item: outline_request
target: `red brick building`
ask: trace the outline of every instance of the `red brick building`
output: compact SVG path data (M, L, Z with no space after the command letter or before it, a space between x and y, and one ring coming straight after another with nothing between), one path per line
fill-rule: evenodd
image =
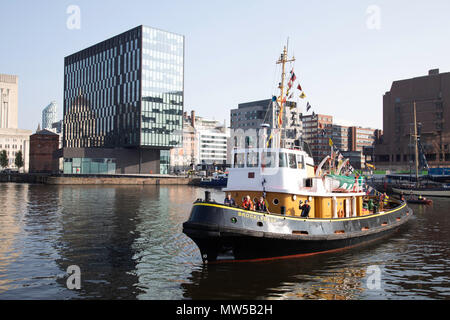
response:
M394 81L390 90L386 92L383 98L383 136L379 144L375 145L375 160L377 167L404 170L410 168L415 158L414 125L414 102L416 106L416 118L423 148L423 152L430 167L450 167L450 73L440 73L438 69L429 70L429 75L404 80Z
M59 160L54 154L59 148L59 135L48 130L44 129L30 136L29 173L58 173L59 169Z

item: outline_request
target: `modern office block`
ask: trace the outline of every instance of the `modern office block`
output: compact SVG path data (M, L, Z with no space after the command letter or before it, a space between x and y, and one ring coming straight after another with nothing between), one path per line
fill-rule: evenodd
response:
M166 173L168 165L166 158L170 149L181 145L182 141L184 82L184 36L144 26L140 26L71 55L65 58L64 77L64 90L63 157L69 162L71 158L96 158L116 163L116 173ZM162 156L164 161L160 162Z

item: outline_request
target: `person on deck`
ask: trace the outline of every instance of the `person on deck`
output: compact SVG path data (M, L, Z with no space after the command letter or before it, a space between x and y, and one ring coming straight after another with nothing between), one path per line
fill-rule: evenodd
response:
M249 195L247 195L244 200L243 205L242 203L243 208L247 210L252 210L253 212L254 208L254 205Z
M255 206L256 211L268 212L267 211L267 209L265 201L263 197L260 197Z
M308 200L305 200L305 203L302 205L301 206L302 202L300 199L300 204L299 209L302 210L301 213L301 217L308 218L309 214L311 208L308 202Z
M235 201L231 196L231 194L227 194L225 200L224 199L224 204L230 206L234 206L236 205Z

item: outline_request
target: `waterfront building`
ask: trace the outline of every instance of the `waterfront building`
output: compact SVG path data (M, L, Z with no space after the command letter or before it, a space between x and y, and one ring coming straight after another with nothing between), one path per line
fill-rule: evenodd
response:
M184 123L183 130L183 148L175 148L171 150L171 168L174 170L185 170L199 165L206 169L207 166L211 167L214 166L225 168L227 161L227 142L230 135L229 131L225 123L221 124L218 120L204 118L196 115L194 109L189 116L185 111L183 118Z
M7 128L16 129L18 128L18 77L14 75L0 74L0 128L5 129Z
M64 64L64 107L63 130L63 148L60 156L64 158L64 170L69 173L80 167L80 173L99 173L83 170L85 162L87 168L103 168L102 173L110 173L113 166L115 173L168 173L170 158L170 149L181 146L184 88L184 36L145 26L139 26L66 57ZM103 165L91 166L93 162Z
M383 136L375 146L374 154L377 167L396 170L408 170L414 167L415 155L414 122L414 102L416 106L416 121L423 152L430 167L450 167L450 73L440 73L438 68L429 71L428 75L407 79L394 81L390 90L383 95Z
M271 99L266 99L238 104L238 108L230 110L230 129L235 131L239 129L250 132L252 130L250 129L259 130L262 124L268 124L274 128L273 119L277 119L277 115L274 114L273 107ZM283 117L284 139L286 149L287 148L293 148L297 144L296 140L300 139L302 132L301 114L297 104L295 102L287 101L285 105Z
M59 136L58 134L46 129L43 129L30 136L29 169L30 173L59 173L59 160L57 156L57 152L59 148Z
M44 108L42 112L42 129L44 129L53 130L52 125L54 124L53 123L57 122L57 105L55 101L52 101L49 105Z
M318 114L302 116L303 128L303 138L308 144L315 162L318 163L325 157L330 154L331 149L329 139L331 138L334 147L340 151L344 157L347 157L354 168L360 169L365 167L365 156L364 149L373 146L379 133L378 129L359 127L361 126L346 126L333 123L333 117L329 115Z
M303 115L301 119L303 126L303 139L308 145L315 163L319 163L323 158L330 154L330 150L329 139L332 138L333 131L332 127L333 123L333 117L329 115L317 114L312 115Z
M24 163L24 167L21 169L27 172L29 167L29 139L31 134L31 130L17 129L12 129L10 128L6 129L0 128L0 151L5 150L7 154L8 158L8 168L13 169L18 169L15 165L15 158L18 152L21 151Z
M337 149L343 152L349 150L349 142L351 130L349 126L339 125L341 124L334 124L333 122L332 127L332 140L334 144Z
M33 133L29 130L19 129L18 126L18 77L14 75L0 74L0 151L5 150L8 157L8 168L13 169L17 169L15 165L15 158L18 152L21 151L23 156L24 166L21 170L28 171L29 161L29 136Z

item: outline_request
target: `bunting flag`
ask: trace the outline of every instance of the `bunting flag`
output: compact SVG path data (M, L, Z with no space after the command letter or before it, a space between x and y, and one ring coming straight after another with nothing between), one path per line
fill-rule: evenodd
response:
M266 147L268 148L271 140L272 140L273 136L273 133L271 133L267 141Z
M303 91L301 86L302 85L298 84L297 88L299 91Z
M290 80L292 83L295 82L296 78L296 76L294 72L293 71L292 69L291 74L291 79Z
M304 99L306 96L303 91L302 91L301 95L299 97L302 99Z
M375 166L369 163L365 163L367 167L368 166L369 168L376 169Z
M308 112L311 107L311 106L308 101L307 104L306 111Z
M329 139L329 146L332 147L333 145L332 139L330 137Z

